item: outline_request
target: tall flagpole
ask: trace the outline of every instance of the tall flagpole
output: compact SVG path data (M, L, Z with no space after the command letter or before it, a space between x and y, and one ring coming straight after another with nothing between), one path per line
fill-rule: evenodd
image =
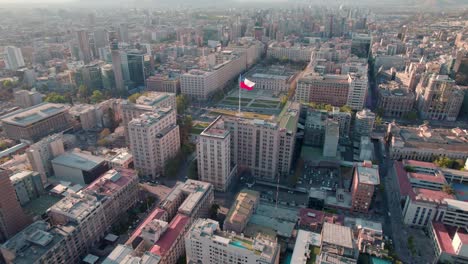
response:
M241 76L240 74L238 83L239 95L239 101L238 112L240 116L241 110L241 89L242 91L240 83L241 81Z

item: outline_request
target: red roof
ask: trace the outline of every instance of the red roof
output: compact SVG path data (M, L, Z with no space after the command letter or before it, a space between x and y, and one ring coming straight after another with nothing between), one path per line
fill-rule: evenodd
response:
M430 182L438 183L442 184L446 184L446 181L444 177L437 175L433 175L421 173L408 173L409 177L420 180Z
M459 228L457 232L459 237L460 237L461 242L465 245L468 244L468 235L467 231L463 228Z
M445 252L449 254L455 254L455 253L452 246L452 239L448 231L445 226L441 223L437 222L432 222L433 229L435 234L436 235L439 246L442 252Z
M407 173L402 162L397 160L394 164L394 166L397 176L399 187L400 195L403 196L409 196L413 198L414 198L414 193L412 189L412 186L407 176Z
M415 188L413 189L415 196L414 198L412 197L413 200L424 200L441 201L444 199L457 199L453 196L455 195L448 194L442 191L436 190L432 190L419 188Z
M158 208L157 208L151 212L148 216L138 227L133 233L129 239L127 240L125 244L127 245L131 245L134 240L139 236L140 236L141 232L145 226L153 220L156 219L161 219L166 212L165 210Z
M299 225L304 226L309 226L318 224L322 224L324 221L324 216L325 216L324 212L312 209L305 208L301 208L299 211ZM310 216L307 214L313 214L316 216Z
M437 169L438 167L434 164L429 162L425 162L413 160L404 160L403 162L405 166L419 167L424 168Z
M90 184L85 190L94 191L101 195L111 196L125 186L132 180L137 177L137 173L134 170L121 168L113 169L106 172L99 177ZM121 177L114 181L110 179L105 179L104 176L108 175L112 175L116 173L119 173Z
M186 226L190 224L190 218L186 216L181 214L177 214L170 223L167 229L151 249L150 252L160 256L164 256L171 248L176 240L179 236L184 235L184 230Z

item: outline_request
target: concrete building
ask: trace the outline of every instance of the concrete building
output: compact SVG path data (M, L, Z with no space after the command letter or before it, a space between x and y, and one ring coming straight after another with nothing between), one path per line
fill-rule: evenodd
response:
M373 166L370 161L364 161L363 163L356 166L354 172L353 176L353 180L351 189L352 197L352 211L358 212L367 213L371 204L375 188L377 186L380 184L380 180L378 168L377 166Z
M334 263L338 263L353 264L357 263L358 251L356 250L356 246L353 240L353 236L351 228L344 226L339 225L325 222L327 223L324 223L321 235L321 247L320 254L317 258L316 263L322 264Z
M122 57L124 54L119 50L118 43L116 39L111 39L111 46L112 68L114 75L115 83L115 87L117 91L122 91L126 90L126 87L124 81L124 68L122 65L123 62Z
M10 178L12 184L15 189L17 199L22 206L37 198L44 193L44 189L43 184L41 180L41 176L39 173L31 171L20 171L11 175Z
M358 218L345 217L344 225L350 227L353 233L353 237L356 242L356 245L360 253L363 253L379 257L386 257L388 250L385 249L385 241L384 237L381 223Z
M331 112L327 112L324 110L316 110L312 108L307 108L307 114L305 123L304 134L304 143L310 145L320 147L324 145L325 133L325 129L327 121L331 120L338 123L339 127L339 141L349 138L350 129L351 121L351 113L345 112L341 112L338 107L334 107Z
M88 32L84 30L79 30L75 32L77 37L78 42L79 52L79 56L80 60L84 61L85 65L92 61L92 56Z
M298 230L296 241L295 241L293 253L291 259L291 263L300 264L305 264L310 263L312 255L311 250L315 246L320 246L321 240L320 234L315 233L303 230Z
M464 97L465 91L455 84L455 81L444 75L434 75L423 77L416 89L417 105L421 118L425 119L454 121L457 119Z
M142 114L139 118L133 119L128 125L130 143L135 167L142 175L146 175L155 178L164 175L164 167L170 158L174 158L180 150L180 142L179 127L176 122L176 114L174 108L158 108L155 112Z
M0 236L0 241L4 241L12 237L21 230L31 223L31 219L23 211L19 202L16 195L15 189L10 179L11 172L7 170L0 169Z
M219 191L225 191L229 188L231 181L237 172L237 168L231 158L231 135L230 131L225 129L223 119L219 116L215 121L208 126L200 135L197 142L197 147L198 175L200 180L213 184L214 188Z
M92 182L108 169L108 166L104 158L102 158L83 151L75 150L70 152L64 153L58 156L51 161L55 177L60 180L64 181L68 181L73 183L82 185L86 185Z
M96 107L94 105L86 104L74 104L69 110L69 112L70 116L74 118L74 120L78 122L82 129L86 131L94 129L102 126L102 124L101 120L98 120L98 115Z
M210 219L197 219L192 225L185 237L185 245L187 257L187 263L204 263L208 264L223 263L242 263L249 264L262 263L279 264L279 259L280 247L276 241L268 237L260 235L253 239L238 235L234 233L222 232L219 228L219 223Z
M63 138L62 134L54 134L44 138L30 146L26 152L28 160L31 165L33 171L40 172L42 181L43 185L47 184L48 180L47 178L53 175L52 165L51 160L65 152L64 147Z
M244 232L244 230L248 223L251 217L255 212L257 207L260 200L260 194L256 191L251 190L247 189L242 189L238 194L234 203L231 207L228 213L224 222L223 229L228 232L232 231L239 234Z
M273 65L268 67L256 67L250 71L246 77L250 80L256 84L254 89L259 89L272 91L277 92L286 92L290 90L290 88L295 86L296 79L298 76L298 72L290 69L284 66Z
M372 42L372 38L370 35L366 34L359 34L355 33L352 37L351 50L351 54L356 56L360 58L368 58L370 54Z
M323 148L323 156L326 157L336 157L337 155L338 144L340 132L339 134L339 126L338 122L331 119L328 119L326 124L325 131L325 138Z
M395 117L399 118L403 117L413 110L415 100L415 96L413 92L406 87L394 81L390 81L379 85L378 94L377 93L378 99L377 107L383 110L383 115L387 117Z
M4 131L8 137L16 140L23 139L34 141L36 141L50 134L63 131L70 128L69 116L68 114L69 106L60 104L47 103L43 103L32 107L20 110L14 112L1 117L2 126Z
M389 136L389 146L390 157L395 160L402 159L407 159L425 161L434 161L437 157L442 156L454 159L461 159L465 160L468 156L467 133L459 128L449 129L433 129L426 125L422 125L418 127L410 127L400 126L394 123L389 123L387 131L387 136Z
M231 140L231 156L236 163L239 170L249 169L256 178L268 181L275 181L278 176L282 176L289 175L291 168L294 153L295 141L299 116L299 104L295 103L288 103L278 116L269 116L265 119L258 119L245 115L240 118L233 116L224 116L224 122L225 126L231 133L233 140Z
M13 46L7 46L4 48L5 68L11 70L17 70L17 69L25 66L25 64L21 49Z
M306 46L302 46L298 44L293 46L288 42L284 42L280 43L276 42L272 42L268 47L267 52L267 57L278 59L284 59L296 62L309 62L311 58L312 51L312 47Z
M435 254L435 258L433 263L464 263L468 262L468 233L466 228L453 228L446 226L442 223L438 222L432 222L429 228L429 236L432 242L433 250Z
M43 95L35 91L21 90L14 92L14 94L15 104L18 106L22 108L28 108L38 104L42 103L42 101Z
M140 117L140 115L149 112L153 112L157 109L162 107L165 108L171 107L175 112L177 108L176 103L176 94L172 93L158 92L150 92L146 93L138 98L135 103L130 102L127 100L121 101L122 115L122 124L124 127L126 139L126 142L129 143L128 124L132 119Z
M375 113L372 112L368 109L363 109L363 110L356 113L356 115L354 127L354 138L359 140L363 136L370 136L374 128L374 124L376 116Z
M347 100L346 104L354 110L358 111L363 109L367 95L368 88L368 84L367 73L363 74L353 73L348 74L348 79L349 87Z
M207 68L206 70L192 70L180 76L181 93L186 95L193 100L207 100L215 93L223 88L229 81L238 77L240 73L246 69L246 53L235 54L231 51L223 51L222 57L226 57L227 58L222 58L221 63L215 65L211 68Z
M180 78L167 75L154 75L156 76L151 76L146 79L146 90L151 91L164 92L177 94L180 93Z

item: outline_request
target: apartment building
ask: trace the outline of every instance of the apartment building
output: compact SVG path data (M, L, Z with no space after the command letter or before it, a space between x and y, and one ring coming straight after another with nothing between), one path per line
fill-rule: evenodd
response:
M64 153L65 152L64 147L63 138L62 134L54 134L44 138L30 146L26 151L27 157L30 164L31 164L32 170L40 173L43 184L46 184L48 181L48 177L52 176L53 170L51 161L56 157Z
M34 91L23 90L19 90L14 93L15 104L18 106L22 108L27 108L42 103L42 101L43 95L38 92Z
M41 195L45 193L40 174L36 172L26 170L24 171L19 171L11 175L10 174L10 179L15 191L17 199L22 206L37 198Z
M288 42L279 43L277 42L272 42L268 47L267 52L267 56L272 58L279 59L286 59L291 61L300 62L308 62L310 61L313 48L308 46L292 45Z
M42 138L53 133L60 132L69 129L71 126L68 111L70 107L62 104L44 103L27 108L19 110L9 114L5 115L0 118L4 132L6 133L7 137L18 140L23 139L34 141L37 141Z
M151 112L145 113L129 122L128 127L130 143L135 167L142 175L146 175L154 178L159 177L164 174L164 167L169 159L175 157L180 149L180 144L179 127L176 123L176 111L172 108L159 108Z
M166 75L158 74L160 75L151 76L146 79L146 89L149 91L165 92L170 93L178 94L180 91L180 78L178 77Z
M417 105L421 118L425 119L454 121L457 119L463 100L465 91L457 85L456 85L454 80L445 75L432 75L430 76L424 76L420 82L416 89Z
M210 219L198 219L191 226L185 237L185 245L188 263L204 263L206 264L227 263L258 264L256 263L269 264L279 264L280 245L271 238L260 234L253 238L244 237L233 232L224 232L220 230L218 222Z
M260 199L260 194L256 191L248 189L242 189L238 194L234 203L231 207L228 213L224 222L223 229L226 231L232 231L239 234L244 232L244 230L248 223L251 217L256 210L258 206Z
M364 108L366 97L367 97L368 85L367 73L363 74L357 73L349 73L348 76L349 89L346 104L352 109L358 111Z
M371 134L374 128L374 124L376 116L371 110L368 109L364 109L356 113L354 128L354 132L353 134L355 139L360 140L362 136L370 137Z
M122 124L125 130L126 142L129 143L128 127L128 123L133 119L138 117L142 114L155 111L155 109L162 108L166 108L171 107L175 112L177 108L176 103L176 93L154 92L148 92L138 98L135 103L132 103L127 100L121 101L122 113Z

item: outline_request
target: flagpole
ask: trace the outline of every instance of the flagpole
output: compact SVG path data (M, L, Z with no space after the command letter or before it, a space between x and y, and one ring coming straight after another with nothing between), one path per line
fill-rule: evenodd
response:
M240 116L241 110L241 89L242 91L240 84L241 78L241 74L239 77L238 87L239 91L239 99L238 112Z

